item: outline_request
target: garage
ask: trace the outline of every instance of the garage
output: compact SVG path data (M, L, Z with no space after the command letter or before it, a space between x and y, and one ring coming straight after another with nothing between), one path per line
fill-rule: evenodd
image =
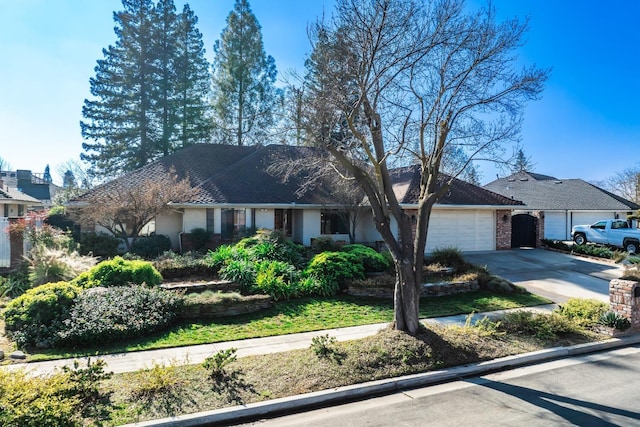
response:
M559 240L564 240L568 239L567 215L566 212L550 212L545 212L544 225L544 234L546 239Z
M474 251L495 250L496 246L495 239L495 226L494 211L490 210L446 210L434 209L431 215L427 239L427 247L426 252L430 252L437 248L456 247L462 251Z
M601 220L610 219L615 219L615 212L609 211L603 211L599 212L571 212L571 226L578 225L589 225Z

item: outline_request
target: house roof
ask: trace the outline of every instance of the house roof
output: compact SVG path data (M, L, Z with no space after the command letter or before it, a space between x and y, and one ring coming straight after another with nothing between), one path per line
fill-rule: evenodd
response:
M161 180L168 180L168 173L173 168L180 178L189 177L193 187L197 189L196 195L188 200L175 201L176 204L215 205L221 204L242 205L252 204L277 205L327 205L336 204L336 199L332 194L331 186L316 186L313 191L299 192L301 182L306 178L303 172L296 174L285 181L271 174L267 168L279 159L303 159L313 154L314 148L282 145L254 146L233 146L217 144L195 144L97 187L75 200L80 202L89 200L92 196L111 191L117 186L132 186L146 179ZM461 205L517 205L521 203L474 185L455 179L448 193L441 200L438 204ZM415 204L419 193L419 169L413 166L392 170L392 176L401 204Z
M30 206L40 204L41 202L35 198L21 192L14 188L3 186L0 190L0 204L25 204Z
M522 200L527 208L534 210L591 210L626 211L640 209L639 205L580 179L559 179L554 177L522 171L503 178L497 179L484 186L484 188L511 198Z
M441 205L459 205L478 206L482 205L503 206L519 206L523 204L521 201L512 199L467 182L454 178L448 191L442 196L438 202ZM405 167L398 168L391 171L391 175L396 195L401 204L417 204L418 199L420 192L420 177L418 164ZM440 173L436 189L439 189L443 183L452 177Z

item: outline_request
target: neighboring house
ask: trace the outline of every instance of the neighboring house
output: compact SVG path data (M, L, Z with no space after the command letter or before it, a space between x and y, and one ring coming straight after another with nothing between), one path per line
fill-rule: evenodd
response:
M514 209L512 218L513 224L512 230L514 241L512 246L524 246L520 244L531 239L532 232L536 232L535 239L545 238L550 239L569 240L572 226L580 224L590 224L603 219L625 219L640 208L637 204L616 195L580 179L558 179L554 177L528 172L519 172L506 177L495 180L484 186L486 189L523 202L526 207Z
M309 246L313 238L328 236L335 240L349 241L348 226L344 213L348 206L340 205L329 186L317 185L311 190L303 193L299 191L304 174L293 175L285 183L280 177L271 175L267 168L279 159L290 158L308 158L314 148L277 145L247 147L210 144L199 144L184 149L93 189L70 204L79 207L99 194L138 183L146 179L163 180L172 168L182 177L188 177L198 192L190 199L172 203L175 212L155 217L155 232L170 237L174 250L189 250L189 231L199 227L213 233L215 244L229 241L247 228L262 228L280 230L291 240ZM439 247L455 246L464 251L492 250L510 247L510 211L521 203L456 179L449 192L434 207L429 228L427 252ZM409 211L417 210L416 199L419 190L419 176L417 167L405 167L393 171L394 186L403 208ZM370 212L367 207L355 230L355 241L371 244L380 243L381 237L375 229Z
M14 171L0 171L0 177L4 182L5 186L16 189L21 192L30 196L41 202L31 208L38 210L50 208L53 204L52 200L54 199L55 195L60 189L60 187L50 182L44 180L42 174L37 174L33 173L29 170L18 170Z
M4 181L0 178L0 270L14 268L19 264L24 254L24 245L23 236L13 233L9 233L9 225L13 222L25 216L29 207L38 205L40 201L34 198L6 185Z

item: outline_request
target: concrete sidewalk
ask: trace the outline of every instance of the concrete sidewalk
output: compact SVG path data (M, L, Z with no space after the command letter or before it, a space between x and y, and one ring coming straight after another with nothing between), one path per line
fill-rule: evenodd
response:
M267 354L309 348L313 338L322 335L328 335L335 338L339 341L345 341L358 339L373 335L389 324L386 323L375 324L324 330L294 334L223 342L201 345L105 355L92 357L103 359L107 364L106 370L115 373L130 372L152 367L154 363L159 364L200 364L208 357L221 350L236 348L238 357ZM36 374L50 373L65 366L72 367L74 362L80 359L63 359L48 361L7 365L0 368L10 370L23 368ZM498 318L507 311L524 310L543 312L548 312L556 308L555 304L473 314L473 321L486 316L492 318ZM464 325L467 320L468 314L436 318L424 319L423 323L443 324L447 325L454 324Z

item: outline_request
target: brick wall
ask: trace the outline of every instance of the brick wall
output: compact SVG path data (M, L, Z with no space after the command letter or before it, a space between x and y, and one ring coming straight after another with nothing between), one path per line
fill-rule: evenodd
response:
M542 240L544 237L544 219L545 215L544 211L534 211L531 215L537 218L536 243L536 247L540 247L544 245L542 245Z
M620 279L615 279L610 282L609 288L610 304L611 310L625 317L630 320L632 329L640 330L640 282Z
M498 250L511 249L511 238L512 234L511 219L511 210L496 210L496 249Z

